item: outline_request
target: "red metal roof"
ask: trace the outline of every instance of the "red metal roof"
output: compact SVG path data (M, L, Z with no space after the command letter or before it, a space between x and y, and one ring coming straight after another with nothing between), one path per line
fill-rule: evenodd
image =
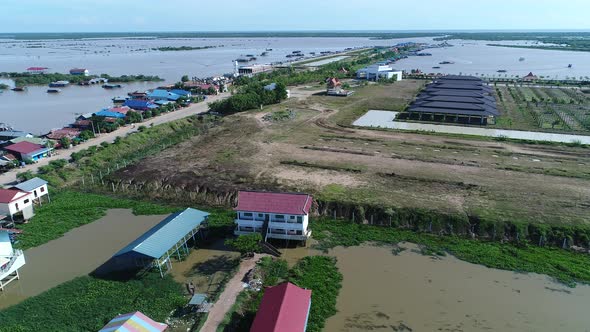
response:
M17 194L22 193L26 194L27 195L31 195L18 190L2 189L0 189L0 203L8 203L12 202L15 198Z
M313 200L311 196L307 194L293 193L278 193L266 192L240 191L238 194L238 206L234 209L237 211L243 211L269 213L277 213L297 215L308 214Z
M120 107L115 107L109 109L111 110L109 111L123 114L127 114L131 109L127 106L122 106Z
M305 331L307 319L311 302L311 290L302 289L288 282L267 289L264 294L260 306L250 330L250 332L301 332Z
M44 149L44 146L25 141L23 141L18 143L7 146L3 149L10 151L15 152L22 154L26 154L34 152L39 150Z

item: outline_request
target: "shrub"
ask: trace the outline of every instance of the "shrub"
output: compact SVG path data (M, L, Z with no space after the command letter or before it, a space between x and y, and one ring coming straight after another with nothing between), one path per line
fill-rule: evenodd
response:
M238 251L243 254L253 253L257 252L261 252L261 248L260 243L262 240L262 235L259 233L254 233L246 235L241 235L236 239L229 239L225 241L226 245Z

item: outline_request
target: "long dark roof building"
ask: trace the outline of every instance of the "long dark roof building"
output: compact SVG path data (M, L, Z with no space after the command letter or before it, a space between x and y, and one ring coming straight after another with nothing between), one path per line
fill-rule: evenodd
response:
M446 76L436 80L425 88L411 105L407 111L411 114L416 113L421 114L420 117L424 114L428 114L432 117L441 116L465 117L479 119L480 123L487 123L488 119L499 115L497 108L496 101L492 94L492 88L484 84L482 80L476 77L470 76Z

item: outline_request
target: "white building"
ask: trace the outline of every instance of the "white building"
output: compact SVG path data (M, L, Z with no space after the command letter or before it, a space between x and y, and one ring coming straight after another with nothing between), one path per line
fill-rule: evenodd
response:
M379 79L391 79L395 77L396 81L401 81L403 73L400 71L393 69L390 65L380 64L374 64L361 69L357 71L357 79L362 79L371 80L375 81Z
M44 196L48 203L50 199L48 191L47 182L44 180L37 177L26 181L25 181L16 185L11 188L17 190L29 193L33 195L33 200L41 205L42 205Z
M32 194L25 192L17 190L5 189L0 189L0 214L3 214L7 216L10 216L11 220L19 219L28 220L34 216L33 207L33 198Z
M261 232L265 241L269 238L291 240L306 241L311 235L311 231L308 227L309 221L309 211L311 207L313 199L310 195L306 194L292 193L277 193L245 191L238 192L238 205L234 210L238 213L235 222L237 226L234 232L237 235L251 234L255 232Z
M25 258L22 250L12 248L9 232L6 230L0 230L0 291L3 291L5 286L13 280L19 279L18 269L25 265Z

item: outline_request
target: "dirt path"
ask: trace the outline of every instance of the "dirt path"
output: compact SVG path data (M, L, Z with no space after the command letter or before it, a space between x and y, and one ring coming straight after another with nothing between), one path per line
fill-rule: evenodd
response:
M206 321L200 331L201 332L216 332L218 326L235 302L237 295L243 290L242 281L247 273L255 266L259 259L260 259L266 255L256 254L255 257L241 262L238 272L228 282L223 292L210 310Z
M31 171L34 173L42 166L47 165L51 160L64 159L69 159L72 153L77 152L88 147L101 144L103 142L113 142L117 136L124 136L130 133L135 132L140 125L148 126L161 124L173 121L193 115L206 112L208 109L207 103L219 100L228 97L230 93L223 93L218 95L209 97L206 102L200 102L174 112L170 112L136 125L135 127L129 126L122 127L117 130L110 133L102 134L97 137L72 148L67 150L56 150L56 153L51 157L42 159L38 162L21 168L14 169L0 175L0 185L9 185L16 182L16 174L20 172Z

